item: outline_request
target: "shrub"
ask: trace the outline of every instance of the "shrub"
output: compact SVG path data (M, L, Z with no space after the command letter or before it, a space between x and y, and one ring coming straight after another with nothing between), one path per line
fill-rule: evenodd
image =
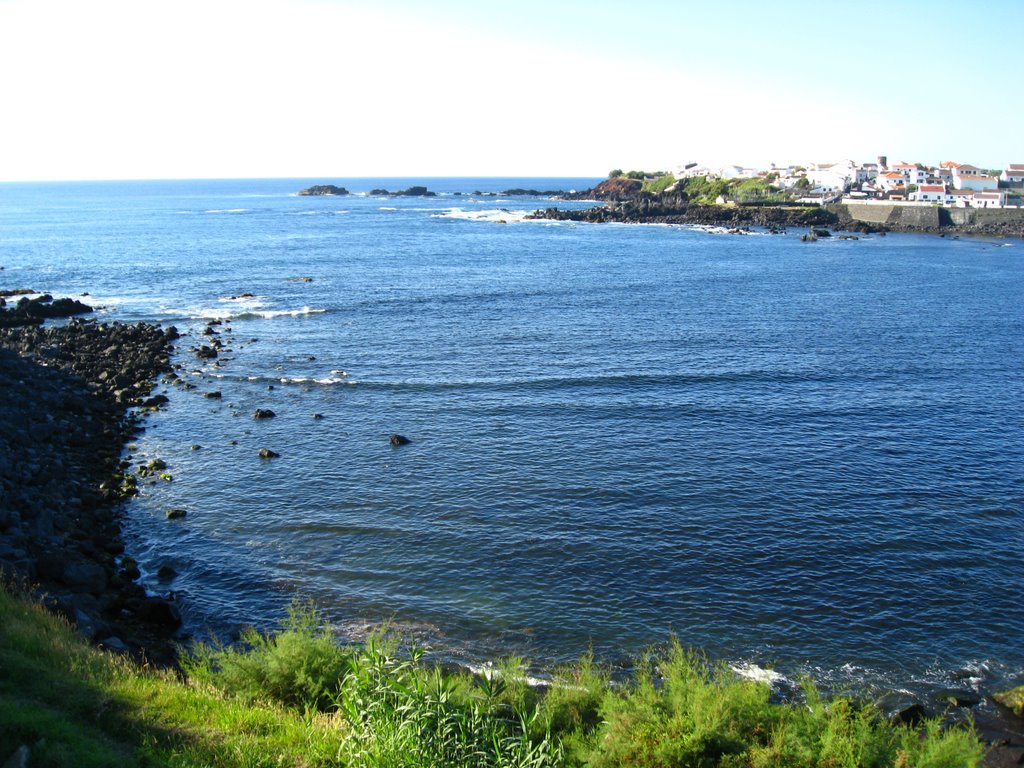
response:
M325 709L339 688L348 666L348 654L339 646L326 628L319 612L312 605L295 602L291 605L281 631L276 634L263 634L251 628L244 631L241 638L242 647L227 647L217 644L198 644L182 662L187 674L194 679L207 682L228 693L249 700L269 700L305 709Z

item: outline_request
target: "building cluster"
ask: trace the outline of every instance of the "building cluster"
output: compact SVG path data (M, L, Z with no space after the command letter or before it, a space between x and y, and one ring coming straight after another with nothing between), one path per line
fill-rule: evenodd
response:
M772 184L793 192L797 200L806 202L883 201L952 207L1001 208L1024 206L1024 164L1009 164L997 175L973 165L947 161L935 166L902 162L889 164L886 157L880 155L875 162L857 163L851 160L802 166L772 166L766 169L759 169L730 166L712 169L692 163L678 169L673 173L678 178L709 176L728 179L739 178L765 178Z

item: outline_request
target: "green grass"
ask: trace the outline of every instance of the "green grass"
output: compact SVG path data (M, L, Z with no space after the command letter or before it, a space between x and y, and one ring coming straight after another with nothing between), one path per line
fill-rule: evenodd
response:
M665 191L669 187L676 183L676 178L671 174L666 174L650 181L645 181L641 191L659 194Z
M421 649L405 647L384 632L355 647L337 646L313 607L294 606L277 634L246 632L238 646L200 645L184 660L184 674L146 669L92 647L44 609L0 587L0 760L25 743L31 748L31 766L522 766L603 766L765 768L772 766L827 768L890 766L901 768L964 768L979 764L983 749L972 730L942 729L932 720L919 730L888 724L872 709L841 698L825 702L809 682L801 704L771 704L768 686L738 678L732 671L676 644L641 661L631 682L616 685L588 653L578 664L556 670L546 693L528 684L522 661L510 658L488 676L446 671L425 661Z

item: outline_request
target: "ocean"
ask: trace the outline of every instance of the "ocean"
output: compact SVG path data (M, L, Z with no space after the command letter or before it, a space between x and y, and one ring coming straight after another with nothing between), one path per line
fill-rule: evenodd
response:
M1024 678L1024 416L1024 243L900 234L802 243L798 233L737 235L711 228L526 221L526 212L556 204L545 196L494 196L507 188L586 189L598 179L322 179L0 184L0 286L87 297L99 321L172 323L184 333L174 360L184 383L160 383L171 403L153 415L128 454L136 464L160 457L173 479L141 482L141 495L124 506L124 538L152 592L176 594L190 634L229 638L242 624L273 627L294 597L316 601L343 639L358 639L385 620L440 658L473 666L512 654L528 659L537 674L588 652L617 667L673 637L743 670L792 680L809 673L828 686L929 691L952 685L985 690ZM347 197L299 197L297 190L324 181L348 187ZM437 192L437 197L387 197L365 193L418 184ZM192 350L215 339L224 345L217 359L200 359ZM170 507L188 511L184 520L166 520Z

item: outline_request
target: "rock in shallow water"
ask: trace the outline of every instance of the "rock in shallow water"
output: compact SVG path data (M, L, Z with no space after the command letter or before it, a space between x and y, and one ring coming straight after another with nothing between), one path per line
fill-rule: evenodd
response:
M1024 717L1024 686L1017 686L1019 687L995 694L993 697L997 702L1008 708L1018 716Z

